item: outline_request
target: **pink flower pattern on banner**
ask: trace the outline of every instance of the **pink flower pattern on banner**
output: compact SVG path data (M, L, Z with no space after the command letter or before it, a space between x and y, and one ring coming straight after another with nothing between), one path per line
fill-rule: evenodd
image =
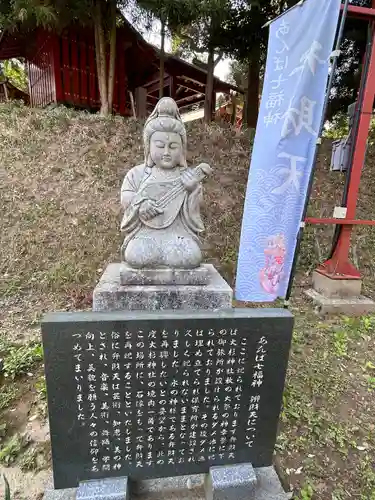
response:
M278 235L269 237L268 240L267 245L264 250L265 258L265 266L260 271L259 276L260 284L267 293L273 294L277 294L278 288L283 276L285 255L286 251L285 238L283 234L278 234Z

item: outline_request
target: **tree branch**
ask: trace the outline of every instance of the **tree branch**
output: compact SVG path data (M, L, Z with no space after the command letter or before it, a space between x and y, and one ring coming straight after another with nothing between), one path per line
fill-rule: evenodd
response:
M221 52L217 55L219 56L215 59L217 60L214 60L214 69L216 66L220 61L223 57L224 53L223 55L223 52Z

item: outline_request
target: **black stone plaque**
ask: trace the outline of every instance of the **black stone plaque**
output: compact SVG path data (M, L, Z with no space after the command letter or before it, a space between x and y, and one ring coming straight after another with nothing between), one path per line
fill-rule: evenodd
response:
M284 310L270 309L234 309L226 312L90 313L57 313L47 315L42 324L55 488L77 487L79 481L114 476L126 476L136 479L208 472L211 465L251 462L255 467L271 465L293 326L293 316Z

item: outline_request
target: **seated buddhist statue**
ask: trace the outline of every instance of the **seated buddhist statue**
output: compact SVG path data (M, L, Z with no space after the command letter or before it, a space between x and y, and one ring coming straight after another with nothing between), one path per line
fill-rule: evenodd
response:
M172 98L162 98L146 122L143 133L145 162L131 169L125 177L121 191L121 202L125 211L121 226L125 234L122 250L125 263L134 268L157 268L194 269L201 265L202 258L199 235L204 229L200 214L200 207L202 199L202 180L211 170L208 164L201 164L194 168L188 168L186 161L186 131L175 102Z

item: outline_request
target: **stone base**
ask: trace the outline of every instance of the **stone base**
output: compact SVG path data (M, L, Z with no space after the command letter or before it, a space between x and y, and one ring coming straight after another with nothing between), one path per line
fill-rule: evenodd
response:
M315 291L327 298L348 298L360 297L361 294L362 280L358 279L333 279L314 270L312 277L312 286Z
M323 315L328 314L344 314L350 316L360 316L375 312L375 302L370 299L363 296L358 297L336 298L328 298L314 290L311 289L306 291L306 295L313 300L316 307L316 312Z
M124 286L131 285L204 285L208 284L210 277L209 266L204 264L197 268L188 270L184 269L161 268L155 269L136 269L123 262L120 269L120 284Z
M166 478L144 480L131 484L130 498L135 498L139 500L208 500L210 493L207 489L209 482L204 475L191 475ZM218 496L212 497L228 500L239 500L243 498L238 496L238 489L230 490L234 486L224 479L225 471L234 467L245 468L243 477L239 468L237 471L239 475L236 480L236 484L242 479L242 484L241 488L244 487L243 479L248 478L250 488L247 492L246 500L287 500L291 498L290 494L285 493L273 466L253 469L250 463L227 467L216 467L211 469L220 469L223 471L213 475L215 478L216 493L218 494L220 485L225 487L219 491L227 491L227 496ZM51 488L45 491L44 500L75 500L79 498L78 493L79 489L73 489L53 490ZM226 475L228 481L233 475L233 471ZM254 476L256 481L252 488ZM106 481L111 481L115 479L107 479ZM251 468L246 470L246 465ZM254 475L249 472L252 470ZM93 497L100 499L102 497ZM125 478L117 478L122 480Z
M149 310L207 310L228 309L232 307L232 300L233 292L231 288L212 265L204 265L208 272L208 283L204 285L149 285L145 286L137 285L121 285L120 276L122 263L113 263L108 265L93 293L93 311Z
M253 498L257 483L257 478L254 470L251 464L237 464L239 465L225 466L221 466L211 467L209 473L206 477L205 485L206 499L209 500L248 500Z
M93 480L80 483L76 495L76 500L129 500L128 485L128 477L115 478L110 478L98 480Z

